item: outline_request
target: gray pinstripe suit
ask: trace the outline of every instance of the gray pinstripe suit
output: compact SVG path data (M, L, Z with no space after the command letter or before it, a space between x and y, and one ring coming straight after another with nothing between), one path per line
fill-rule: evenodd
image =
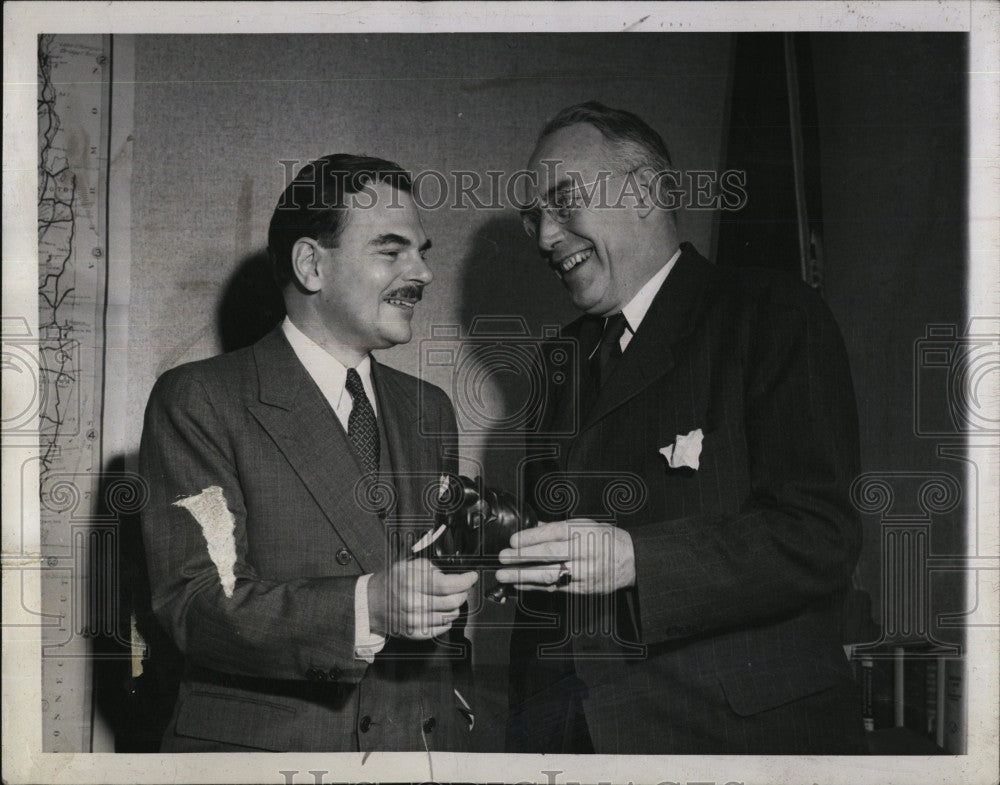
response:
M528 492L544 520L581 516L611 518L632 536L636 561L636 586L576 605L560 594L522 593L511 643L511 716L507 743L513 751L588 751L587 732L597 753L864 753L860 704L839 636L839 607L860 549L860 525L849 504L848 487L858 472L858 437L854 396L845 351L836 325L820 298L801 284L769 271L713 267L687 244L615 370L571 438L541 438L540 446L558 449L558 460L542 459L527 464ZM704 435L699 468L670 468L659 450L699 427ZM601 320L583 316L566 329L585 357L599 339ZM560 399L546 431L571 432L572 405ZM550 482L563 477L576 484L576 498L568 503ZM615 492L614 483L631 485L633 495Z
M174 716L164 738L163 751L269 750L284 751L423 750L465 748L469 734L452 690L456 679L467 676L468 650L460 629L453 629L453 646L391 639L372 665L354 657L354 589L358 575L383 569L390 557L386 524L427 526L422 491L455 463L444 454L455 424L452 406L440 389L372 362L383 443L383 473L395 480L395 501L382 516L355 493L362 469L338 420L278 328L252 347L169 371L157 381L148 404L140 454L141 470L151 489L142 524L155 612L184 654L187 668ZM172 502L212 486L220 487L235 521L235 589L227 597L195 517ZM422 430L444 436L421 438Z

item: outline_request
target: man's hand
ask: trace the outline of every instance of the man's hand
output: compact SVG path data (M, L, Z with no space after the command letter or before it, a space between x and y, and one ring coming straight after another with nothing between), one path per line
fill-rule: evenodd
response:
M499 560L502 564L531 564L520 568L502 568L495 573L498 581L512 584L519 590L559 591L580 594L606 594L635 584L635 564L632 540L627 531L611 525L580 518L541 524L536 527L520 531L511 537L510 548L500 551Z
M467 594L478 578L477 573L445 574L425 558L395 562L387 572L374 573L368 586L369 622L371 630L377 634L419 640L428 639L445 633L459 616L459 609L467 601Z

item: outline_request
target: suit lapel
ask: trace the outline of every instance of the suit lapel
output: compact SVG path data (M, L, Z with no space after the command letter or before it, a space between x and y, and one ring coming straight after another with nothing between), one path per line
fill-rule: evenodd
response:
M396 520L404 525L420 518L425 523L427 513L423 508L422 487L433 478L421 476L421 470L426 474L428 465L434 467L434 460L429 462L424 454L425 440L419 433L420 412L418 403L409 389L401 381L398 373L372 359L372 375L378 403L378 415L382 420L387 440L397 493L397 506L395 513Z
M259 402L248 407L263 429L269 434L364 571L373 572L386 566L384 528L375 514L366 512L358 502L357 491L362 469L342 427L317 386L296 357L279 327L255 345L253 349L258 370ZM295 510L289 510L290 521L294 521Z
M610 378L600 393L583 425L583 429L589 428L602 418L629 401L652 383L670 372L675 364L673 348L693 329L705 302L706 296L717 276L717 271L689 243L683 243L681 255L651 304L641 324Z

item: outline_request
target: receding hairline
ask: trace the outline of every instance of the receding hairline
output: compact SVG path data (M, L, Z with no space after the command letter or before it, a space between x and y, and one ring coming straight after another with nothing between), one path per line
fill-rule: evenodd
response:
M562 172L582 174L565 165L567 158L553 155L539 156L539 152L545 142L563 132L572 134L578 127L587 126L598 135L595 140L600 152L600 158L586 157L576 157L572 162L575 166L592 165L600 172L606 172L610 174L622 173L632 168L631 160L635 151L635 144L629 140L617 140L610 138L597 126L585 119L574 123L560 127L539 135L528 161L528 169L539 168L546 161L551 161L557 166L555 183L546 189L548 196L569 185L578 185L570 177L561 175L558 167L562 167ZM646 152L643 148L639 148L642 153Z
M536 150L547 137L578 125L589 125L601 135L605 148L616 162L622 163L630 170L647 165L659 170L672 167L673 163L666 143L657 131L640 116L628 110L609 107L597 101L592 100L565 107L545 123L536 141Z

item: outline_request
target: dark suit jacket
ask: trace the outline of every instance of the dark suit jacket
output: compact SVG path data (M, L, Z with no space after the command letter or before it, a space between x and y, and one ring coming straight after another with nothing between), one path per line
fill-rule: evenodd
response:
M184 654L187 668L174 716L164 738L164 750L423 750L464 748L468 730L453 693L454 679L468 662L467 642L458 630L450 643L390 641L371 666L354 656L354 593L357 576L386 568L398 539L387 532L429 526L423 494L455 460L445 454L456 428L452 406L440 389L373 362L373 380L396 487L365 495L360 464L336 416L278 328L252 347L169 371L157 381L148 404L139 461L151 495L141 521L156 614ZM227 597L196 518L173 502L219 486L235 519L235 589Z
M567 396L557 401L545 430L575 435L541 440L543 447L558 449L558 459L530 462L527 483L542 520L588 516L612 521L630 532L636 559L636 586L606 598L566 602L561 595L524 594L512 638L512 747L525 749L566 747L556 687L573 681L565 675L575 669L590 737L597 753L807 753L864 751L860 704L839 636L838 607L859 553L861 528L849 501L849 485L858 472L858 439L855 402L846 355L835 322L818 296L798 282L764 270L715 268L687 244L608 382L576 428L572 419L578 406ZM670 468L659 450L698 428L704 435L699 468ZM582 359L598 342L603 321L584 316L563 333L578 340ZM555 627L531 611L558 616ZM573 483L572 494L552 479Z

